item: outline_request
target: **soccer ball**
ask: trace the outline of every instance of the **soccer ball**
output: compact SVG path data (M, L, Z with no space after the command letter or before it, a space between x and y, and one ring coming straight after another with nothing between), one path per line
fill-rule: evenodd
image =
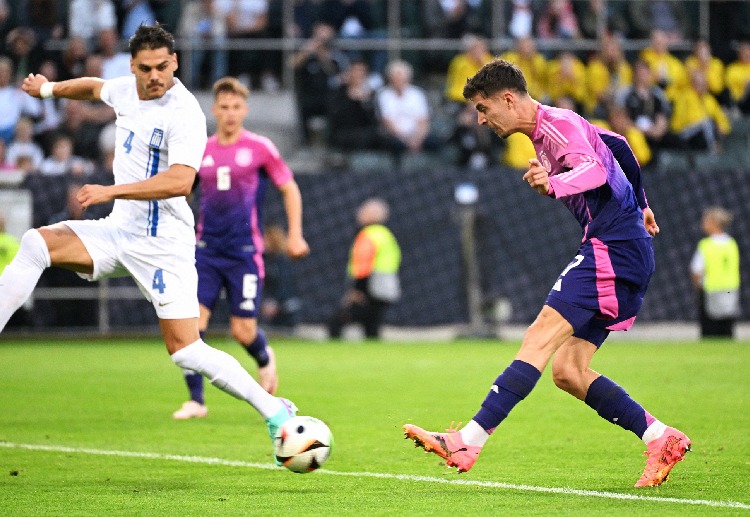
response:
M320 420L309 416L296 416L282 424L276 434L274 444L274 449L276 460L290 470L296 473L304 473L311 472L321 467L328 458L333 444L333 436L327 425Z

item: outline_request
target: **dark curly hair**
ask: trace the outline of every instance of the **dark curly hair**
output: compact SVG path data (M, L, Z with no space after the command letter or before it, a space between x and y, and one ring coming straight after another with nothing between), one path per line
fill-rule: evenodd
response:
M145 49L152 50L163 48L167 48L169 54L173 54L175 42L173 35L157 23L156 25L140 25L132 36L129 41L129 49L132 57L135 57L138 52Z
M486 64L472 77L468 79L463 90L463 95L467 100L472 98L479 93L484 97L488 97L497 92L506 89L514 90L521 93L527 93L527 84L524 76L522 72L516 65L501 59L496 59Z

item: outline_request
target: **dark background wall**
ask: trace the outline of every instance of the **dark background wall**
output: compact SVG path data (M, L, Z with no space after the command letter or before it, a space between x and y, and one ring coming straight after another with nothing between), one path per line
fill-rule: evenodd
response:
M511 301L513 322L531 322L559 273L573 257L580 243L581 230L574 218L561 203L538 195L526 186L519 171L499 168L480 172L436 170L405 174L394 171L372 174L335 173L297 177L304 200L305 220L304 229L312 250L311 256L296 265L296 281L305 303L304 321L324 322L343 292L344 271L349 245L354 234L354 213L359 202L372 195L381 196L392 205L389 224L403 248L402 282L405 296L389 311L388 322L399 325L433 325L467 320L459 235L453 196L455 186L462 181L473 181L479 189L478 218L476 232L485 299L505 297ZM705 172L690 170L681 173L652 170L644 174L648 197L662 231L655 240L657 270L639 318L646 321L695 319L695 299L689 276L689 263L698 240L702 237L700 222L702 209L718 204L733 211L736 219L729 232L737 239L742 255L743 319L750 318L750 272L747 265L750 258L750 174L736 170ZM266 220L284 221L279 197L272 193L267 200Z
M574 255L580 243L581 229L562 203L537 195L521 180L522 172L501 168L478 172L445 169L406 173L393 170L367 174L336 171L318 175L297 175L304 202L304 231L313 253L295 264L295 281L304 305L302 321L312 323L325 322L343 294L348 250L356 230L354 216L357 206L369 196L381 196L391 204L390 226L402 245L403 263L401 274L404 296L387 315L388 323L407 326L423 326L467 321L462 260L454 194L455 185L470 180L480 189L476 232L484 298L490 303L497 298L507 298L512 306L511 323L531 323L558 275ZM701 234L700 221L702 209L715 204L730 209L736 217L730 231L738 241L742 255L743 319L750 320L750 172L729 169L710 171L685 169L683 173L655 170L644 172L647 194L662 231L655 240L657 269L639 317L642 321L688 321L696 318L695 299L689 276L689 262ZM97 302L37 301L31 319L34 327L97 325ZM155 326L153 308L144 300L110 300L112 330L124 330ZM43 223L46 211L60 209L48 201L56 180L33 189L36 226ZM48 270L39 286L69 285L97 287L66 271ZM284 223L284 218L280 195L271 187L265 203L265 220L269 223ZM111 286L134 285L129 278L110 280ZM218 307L214 323L220 324L227 312Z

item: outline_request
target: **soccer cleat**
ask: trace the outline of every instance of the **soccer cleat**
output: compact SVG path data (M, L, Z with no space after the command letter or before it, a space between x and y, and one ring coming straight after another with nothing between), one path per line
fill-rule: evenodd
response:
M651 441L648 445L648 450L644 453L647 457L646 465L642 476L634 486L637 487L647 487L658 486L667 480L670 472L676 463L683 460L686 453L691 451L691 441L686 435L678 430L671 427L667 427L662 436Z
M203 418L207 416L208 412L208 408L204 405L192 400L189 400L182 404L180 408L172 414L172 418L180 420L185 420L193 418Z
M258 369L259 383L264 390L273 395L278 390L278 379L276 367L275 355L273 349L267 345L266 350L269 357L269 361L267 365Z
M298 409L294 403L287 399L283 398L277 398L282 404L282 408L274 415L265 420L266 422L271 440L274 441L277 432L280 426L285 422L296 415Z
M424 448L425 452L432 452L445 459L448 467L456 467L459 473L470 471L478 457L482 447L465 445L457 429L447 429L448 432L444 433L429 432L415 425L405 424L403 428L406 439L413 439L416 446Z
M266 422L271 440L275 446L275 438L279 428L280 428L283 423L295 416L298 409L294 403L287 399L283 398L277 398L282 404L282 408L274 415L266 420ZM282 466L283 464L277 458L274 451L274 461L277 466Z

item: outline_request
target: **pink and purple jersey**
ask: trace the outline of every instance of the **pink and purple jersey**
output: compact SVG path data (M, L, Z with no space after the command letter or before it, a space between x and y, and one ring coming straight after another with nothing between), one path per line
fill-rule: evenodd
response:
M616 159L610 146L617 149L627 142L618 139L619 135L596 127L572 111L540 104L537 114L536 127L530 136L539 160L549 173L550 195L562 201L579 221L583 230L583 242L594 237L604 241L616 241L650 237L644 226L642 210L647 204L640 181L640 171L636 161L632 168L628 163L629 175L625 174L618 160L629 155L629 147L621 149L621 157ZM606 144L604 139L613 140Z
M252 253L262 270L262 204L268 180L279 188L292 179L293 175L273 143L265 137L243 130L238 142L230 145L220 145L216 134L208 139L199 173L201 191L200 214L197 226L198 248L209 248L220 254L238 257Z

